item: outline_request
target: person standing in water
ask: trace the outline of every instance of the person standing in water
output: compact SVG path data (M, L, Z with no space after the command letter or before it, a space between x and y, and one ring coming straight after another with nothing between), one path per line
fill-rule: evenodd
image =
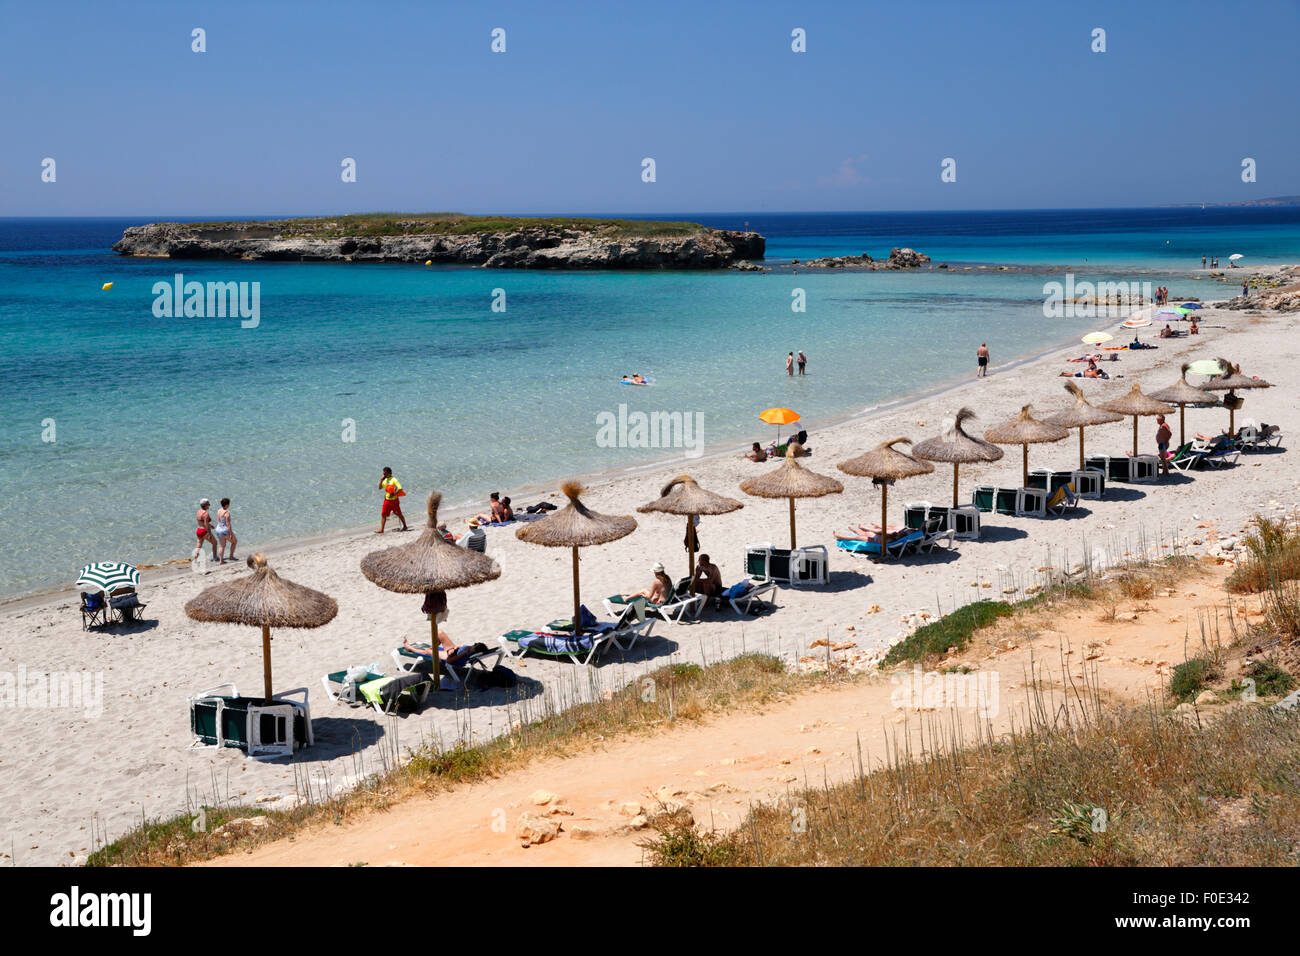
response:
M400 496L404 493L401 485L393 475L391 468L383 467L379 489L384 492L384 498L381 510L381 526L375 533L384 533L385 525L389 514L395 514L402 522L402 531L408 530L407 524L400 508Z
M792 377L794 373L793 371L794 365L794 353L789 351L786 361L786 365L787 375Z
M989 352L986 343L981 343L977 351L977 377L986 377L989 358Z
M213 532L213 527L209 510L211 502L206 497L200 500L196 516L197 527L196 534L198 543L191 556L191 562L196 561L201 553L205 542L211 544L214 562L218 559L216 538Z
M224 498L220 502L221 506L217 512L217 519L213 532L220 547L219 564L224 564L227 559L225 554L227 543L229 543L230 551L229 561L236 560L235 552L237 544L237 539L233 531L232 519L230 509L230 498Z
M798 374L801 376L805 375L805 372L807 360L805 354L800 350L797 356Z

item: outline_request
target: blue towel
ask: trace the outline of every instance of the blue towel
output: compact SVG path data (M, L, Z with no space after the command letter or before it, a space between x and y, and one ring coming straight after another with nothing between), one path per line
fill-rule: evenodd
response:
M859 553L880 554L880 542L872 542L852 540L836 540L836 546L840 549L851 552ZM889 541L889 547L893 548L899 546L903 542L919 541L923 536L920 531L912 531L902 536L891 537Z

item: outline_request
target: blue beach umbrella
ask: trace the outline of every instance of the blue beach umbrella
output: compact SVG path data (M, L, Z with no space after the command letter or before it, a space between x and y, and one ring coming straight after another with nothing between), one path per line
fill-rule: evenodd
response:
M121 588L127 587L136 588L139 582L139 572L137 568L128 564L117 562L97 562L81 568L75 587L99 590L111 594Z
M1185 309L1198 310L1202 308L1201 304L1188 302L1182 304L1181 308Z

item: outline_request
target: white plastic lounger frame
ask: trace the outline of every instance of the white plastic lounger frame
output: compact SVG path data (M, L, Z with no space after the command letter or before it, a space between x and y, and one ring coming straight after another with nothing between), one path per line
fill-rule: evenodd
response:
M702 595L688 595L684 597L675 597L661 605L652 605L647 602L646 611L657 616L670 623L682 625L684 616L696 620L707 599ZM603 599L603 604L610 617L619 618L631 602L615 601L612 596Z
M752 578L748 580L754 586L742 596L727 599L737 614L747 614L754 603L763 601L765 595L773 594L777 589L777 582L773 580Z
M303 715L306 738L304 746L311 746L314 742L307 686L275 693L272 699L278 703L248 706L246 716L247 756L256 758L292 755L295 749L294 720L295 714L300 711ZM220 749L226 744L221 732L224 707L223 697L239 697L237 686L231 681L202 691L189 698L190 703L212 697L218 698L215 723L217 742L210 745L194 741L189 749ZM261 719L264 714L280 718L284 732L269 740L261 739ZM301 695L301 701L290 700L293 695Z

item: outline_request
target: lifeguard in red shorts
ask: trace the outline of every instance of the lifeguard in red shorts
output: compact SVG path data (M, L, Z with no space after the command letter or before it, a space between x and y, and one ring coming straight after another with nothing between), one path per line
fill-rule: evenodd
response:
M385 466L382 471L382 477L378 487L385 494L381 510L381 522L380 527L375 533L383 534L388 516L393 513L402 521L401 531L407 531L408 527L400 507L400 499L405 493L399 481L393 476L391 468Z

